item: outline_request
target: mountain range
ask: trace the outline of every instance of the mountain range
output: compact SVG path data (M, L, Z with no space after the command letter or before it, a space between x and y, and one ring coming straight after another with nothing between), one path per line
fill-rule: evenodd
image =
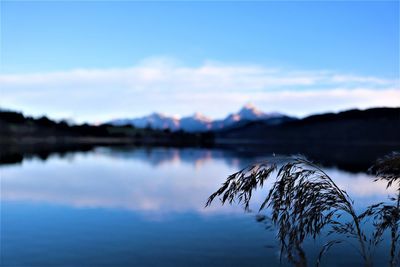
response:
M198 114L185 118L172 120L172 124L177 129L182 126L192 129L210 129L214 127L219 130L200 132L169 131L157 130L146 127L142 128L123 125L119 127L108 124L95 125L83 124L69 124L64 121L54 121L46 117L34 118L24 115L20 112L0 109L0 164L5 163L20 162L24 155L37 155L44 160L52 150L63 154L67 151L85 151L96 146L112 145L118 147L125 145L133 146L192 147L216 147L226 149L248 156L251 150L259 157L269 153L275 153L279 155L290 155L303 154L324 164L334 164L343 168L355 171L365 170L377 157L381 157L392 151L400 151L400 108L374 108L363 110L348 110L336 113L328 113L312 115L301 119L295 119L279 114L265 114L248 105L236 113L228 116L222 120L213 121ZM163 127L167 127L171 121L164 120ZM142 120L146 126L147 120Z
M196 113L191 116L180 118L169 116L159 113L153 113L147 116L138 118L124 119L117 119L107 122L110 124L115 126L130 125L140 128L149 127L155 129L169 129L172 131L182 130L188 132L195 132L216 131L232 127L236 127L253 121L262 121L268 124L278 124L282 122L295 119L277 112L265 113L251 104L245 104L238 112L230 114L225 119L213 120L205 116L200 113Z

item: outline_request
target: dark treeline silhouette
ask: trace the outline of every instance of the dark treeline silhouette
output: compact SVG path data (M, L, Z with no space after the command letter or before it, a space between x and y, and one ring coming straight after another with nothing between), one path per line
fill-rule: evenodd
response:
M46 139L50 137L68 140L68 137L94 137L113 138L126 138L120 140L121 143L126 142L149 142L162 143L164 142L188 144L197 144L203 141L212 139L211 133L197 134L193 134L181 131L173 132L167 129L163 130L155 130L147 127L143 129L136 128L130 125L120 126L114 126L109 124L93 125L86 124L75 125L71 125L64 121L56 122L45 117L35 119L31 117L26 117L21 113L10 111L0 111L0 136L4 142L1 143L17 141L18 143L27 142L31 140L40 141L39 139ZM90 139L85 139L85 142L90 142ZM113 140L109 139L110 143ZM118 142L116 139L113 141Z
M332 113L310 116L300 120L294 120L276 125L269 125L261 121L252 122L246 125L218 132L216 138L216 143L233 144L238 144L242 143L247 144L287 144L306 143L309 145L317 145L325 143L334 144L371 144L394 145L400 145L400 108L375 108L362 111L360 110L351 110L338 113Z
M173 132L167 129L163 130L156 130L149 128L142 129L136 128L130 125L122 126L114 126L107 124L98 125L98 126L86 124L76 125L71 125L64 121L56 122L45 117L36 119L31 117L25 117L22 113L10 111L0 111L0 163L14 163L22 161L24 156L38 156L45 159L49 154L57 152L63 153L67 151L84 151L89 150L98 145L121 145L125 144L134 145L157 146L209 146L212 142L213 138L211 133L189 133L181 131Z

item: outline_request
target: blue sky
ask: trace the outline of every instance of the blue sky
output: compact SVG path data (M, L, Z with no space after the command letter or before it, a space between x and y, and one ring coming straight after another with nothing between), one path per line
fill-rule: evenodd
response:
M94 2L25 2L1 1L1 95L0 106L21 110L34 115L46 114L55 118L67 117L80 121L98 121L123 116L140 116L152 111L161 111L169 114L186 115L199 111L211 117L221 117L237 109L246 102L253 102L266 112L275 110L301 116L315 112L334 111L347 108L377 106L400 106L399 66L399 1L309 2Z

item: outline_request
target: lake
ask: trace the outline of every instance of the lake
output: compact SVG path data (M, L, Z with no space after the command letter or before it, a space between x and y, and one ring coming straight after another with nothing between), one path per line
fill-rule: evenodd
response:
M123 147L117 148L99 147L89 151L55 154L43 159L36 157L28 157L18 164L1 165L1 266L41 266L211 266L280 266L279 249L274 237L276 231L265 229L265 225L256 221L254 212L247 213L239 206L222 206L216 201L210 208L203 208L208 196L218 188L228 175L253 162L271 157L271 152L264 155L241 155L225 150L213 149L137 148ZM354 200L359 209L378 201L385 200L388 194L384 184L373 182L373 177L363 172L351 172L331 166L324 170L335 179L338 185L346 190ZM362 265L358 252L350 244L331 249L323 262L323 266L353 266ZM375 266L387 266L387 248L384 244L374 252ZM317 253L324 240L306 242L306 248L312 258ZM260 191L254 197L253 206L258 206L266 192Z

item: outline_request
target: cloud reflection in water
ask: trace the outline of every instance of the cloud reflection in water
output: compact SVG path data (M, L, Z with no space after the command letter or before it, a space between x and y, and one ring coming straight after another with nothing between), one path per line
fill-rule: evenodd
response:
M228 175L251 163L253 159L236 157L217 150L193 149L117 149L101 148L88 153L76 153L66 158L52 157L43 162L35 159L31 159L18 166L1 167L1 201L14 201L35 202L89 208L111 208L132 210L138 212L164 214L179 212L213 213L242 212L241 208L236 206L220 207L217 203L208 209L204 209L205 201L210 194L216 190ZM374 183L372 177L364 173L354 174L335 169L327 169L328 174L356 200L356 204L367 205L388 195L384 184ZM255 203L259 203L265 194L258 192L254 195Z

